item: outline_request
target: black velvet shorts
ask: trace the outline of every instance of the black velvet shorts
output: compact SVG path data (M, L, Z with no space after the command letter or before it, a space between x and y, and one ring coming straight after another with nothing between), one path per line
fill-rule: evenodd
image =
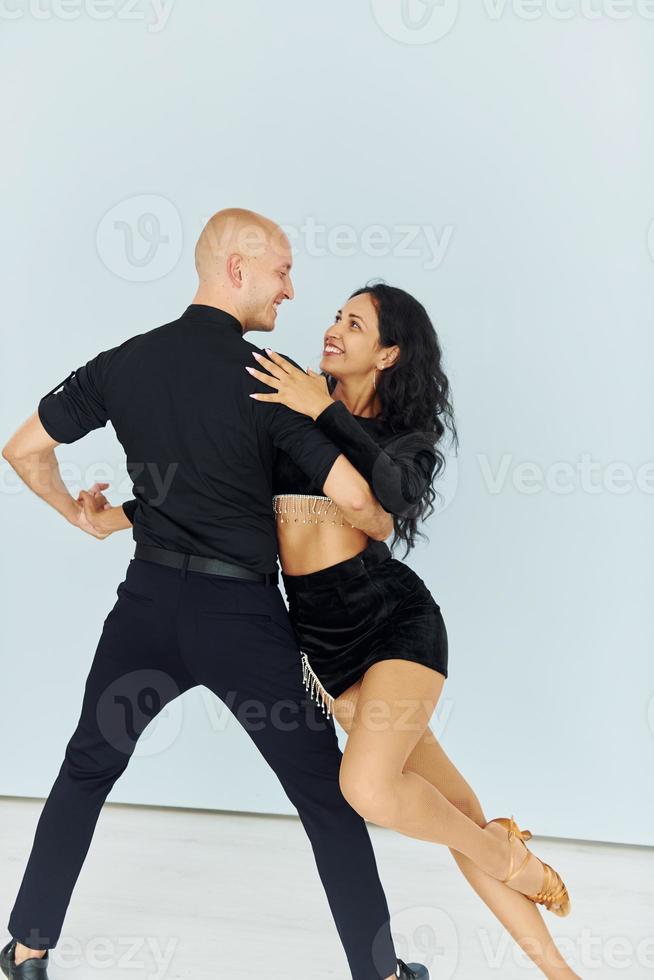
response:
M289 615L301 652L305 686L315 700L331 713L333 701L359 679L373 663L390 659L403 659L423 664L447 676L448 658L448 638L440 608L423 581L409 566L394 558L385 542L372 540L360 554L328 567L305 575L282 575L289 608Z

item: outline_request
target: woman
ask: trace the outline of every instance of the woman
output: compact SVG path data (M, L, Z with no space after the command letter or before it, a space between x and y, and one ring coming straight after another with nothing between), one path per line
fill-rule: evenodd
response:
M577 978L556 948L536 906L540 903L558 915L569 914L568 891L557 873L531 853L524 842L532 836L505 817L487 822L474 792L443 751L428 726L448 673L447 635L440 608L415 572L392 556L388 547L345 521L337 506L280 450L275 461L273 498L283 582L301 654L305 686L349 734L339 773L343 795L364 818L415 838L446 844L470 884L547 977ZM407 546L404 557L415 543L418 522L433 512L433 480L446 461L437 446L448 428L457 440L439 341L423 305L403 290L380 283L353 292L326 333L320 374L305 373L271 350L269 359L255 353L260 367L247 369L272 392L252 394L257 400L279 402L313 418L367 480L388 516L388 532Z

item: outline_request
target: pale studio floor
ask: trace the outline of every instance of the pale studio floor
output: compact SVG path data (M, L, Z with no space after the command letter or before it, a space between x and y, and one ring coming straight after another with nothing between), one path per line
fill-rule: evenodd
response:
M308 840L299 819L106 804L73 896L58 945L51 953L50 980L127 980L217 980L234 976L285 980L349 980L350 975L315 868ZM515 980L543 975L525 962L516 947L468 885L446 849L369 826L392 915L392 930L399 956L431 963L431 980L482 980L487 977ZM654 976L654 853L652 849L533 838L532 849L564 874L574 905L566 920L544 912L551 930L572 964L584 978L642 980ZM43 801L0 798L0 889L2 946L8 939L6 925L30 848Z

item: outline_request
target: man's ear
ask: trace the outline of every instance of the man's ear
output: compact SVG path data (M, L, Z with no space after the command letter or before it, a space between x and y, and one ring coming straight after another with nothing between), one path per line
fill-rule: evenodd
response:
M243 284L243 257L238 253L232 253L227 257L226 266L227 276L230 284L236 288L241 288Z

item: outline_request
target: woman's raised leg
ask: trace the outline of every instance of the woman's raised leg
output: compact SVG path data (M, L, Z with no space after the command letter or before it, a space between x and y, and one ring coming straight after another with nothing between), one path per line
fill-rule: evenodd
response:
M449 844L453 857L469 883L513 938L547 977L559 980L571 980L577 976L564 959L550 934L537 906L522 894L486 872L471 857ZM480 830L486 821L480 802L470 786L451 761L427 724L417 738L404 763L403 771L415 774L437 789L446 800ZM334 715L341 726L349 735L352 730L363 678L350 688L334 702ZM402 697L400 704L407 721L407 699L405 691L401 691ZM380 691L376 691L377 710L380 715L383 709L383 699L379 699ZM374 668L384 667L402 661L385 661ZM368 710L369 720L374 720L374 709L372 704ZM393 686L394 697L397 702L398 687ZM438 697L443 684L437 681ZM359 725L366 719L359 712ZM392 681L388 671L376 671L384 674ZM381 682L382 690L385 679L382 675Z

